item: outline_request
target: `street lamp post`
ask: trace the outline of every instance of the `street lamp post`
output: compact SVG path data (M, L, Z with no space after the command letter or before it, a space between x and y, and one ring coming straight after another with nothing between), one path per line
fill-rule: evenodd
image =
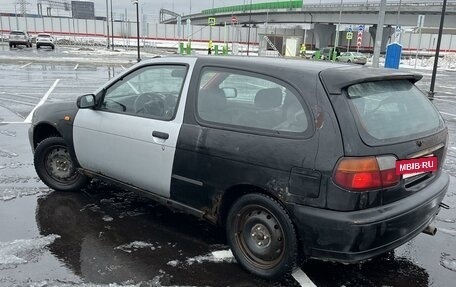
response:
M109 7L108 0L106 0L106 16L107 32L107 48L108 50L110 46L110 42L109 38L110 40L109 25Z
M111 17L111 41L112 39L111 47L113 51L114 49L114 26L113 13L112 4L112 0L110 0Z
M446 9L447 0L443 0L441 16L439 28L439 32L437 42L435 57L434 62L432 75L431 80L430 89L428 93L428 97L433 98L435 93L434 90L435 83L439 56L441 41L443 31L444 21Z
M333 53L330 54L330 60L336 60L337 55L336 48L338 47L339 43L339 38L341 21L343 4L343 0L341 0L340 5L339 17L339 21L337 27L335 37L335 42L334 46Z
M249 9L250 10L249 15L249 21L248 25L249 25L248 29L248 33L247 48L247 56L249 56L250 41L251 25L251 21L252 5L252 0L250 0Z
M132 0L133 4L136 5L136 13L137 31L137 62L139 62L141 61L140 54L140 30L139 25L140 27L139 18L139 10L138 6L139 6L138 0Z

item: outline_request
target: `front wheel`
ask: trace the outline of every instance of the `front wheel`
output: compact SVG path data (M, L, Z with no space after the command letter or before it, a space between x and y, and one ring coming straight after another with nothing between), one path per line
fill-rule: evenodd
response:
M284 208L274 199L266 195L260 194L247 194L238 199L231 208L228 214L226 226L228 242L237 261L246 269L250 272L258 276L268 279L276 279L291 272L296 263L297 255L297 238L294 226L289 216Z
M59 137L49 137L38 144L34 156L34 163L36 172L42 181L48 186L53 189L61 191L78 191L88 183L88 177L80 173L75 167L70 155L66 144L63 138Z

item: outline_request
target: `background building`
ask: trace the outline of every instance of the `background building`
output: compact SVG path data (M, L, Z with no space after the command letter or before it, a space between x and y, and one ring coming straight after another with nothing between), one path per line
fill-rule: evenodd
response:
M78 19L95 19L95 15L94 2L84 1L71 1L72 17Z

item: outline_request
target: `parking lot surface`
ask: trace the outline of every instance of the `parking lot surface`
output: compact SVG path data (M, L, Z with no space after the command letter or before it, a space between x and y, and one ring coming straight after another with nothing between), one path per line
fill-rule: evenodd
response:
M451 184L444 202L450 206L450 210L442 210L434 223L439 230L435 236L420 235L394 252L359 264L347 265L311 260L301 263L294 274L278 282L263 281L245 272L235 261L226 245L223 232L210 224L187 215L176 213L136 194L96 181L79 193L61 193L50 190L39 180L34 170L32 153L27 139L27 118L39 102L75 101L77 96L92 92L112 77L127 68L128 64L92 64L88 61L79 63L22 61L16 62L0 62L0 286L93 286L97 285L126 286L454 286L456 279L456 81L456 73L440 71L437 78L437 94L434 103L445 119L450 131L450 144L444 170L451 175ZM424 92L429 88L430 72L421 71L425 78L417 84ZM21 52L33 53L29 49Z

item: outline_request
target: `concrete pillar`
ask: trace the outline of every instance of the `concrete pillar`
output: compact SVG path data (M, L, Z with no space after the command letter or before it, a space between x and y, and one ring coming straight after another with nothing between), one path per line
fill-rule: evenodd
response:
M315 38L315 47L319 49L326 47L330 45L333 45L335 43L330 43L331 41L332 36L335 32L336 30L336 26L332 24L314 24L313 27L313 34Z
M380 48L381 53L385 53L386 51L386 46L388 42L388 39L392 36L395 31L395 30L393 27L389 26L383 28L383 32L381 46L381 50ZM376 25L372 25L374 26L369 27L369 32L373 40L375 41L376 33L377 28Z

